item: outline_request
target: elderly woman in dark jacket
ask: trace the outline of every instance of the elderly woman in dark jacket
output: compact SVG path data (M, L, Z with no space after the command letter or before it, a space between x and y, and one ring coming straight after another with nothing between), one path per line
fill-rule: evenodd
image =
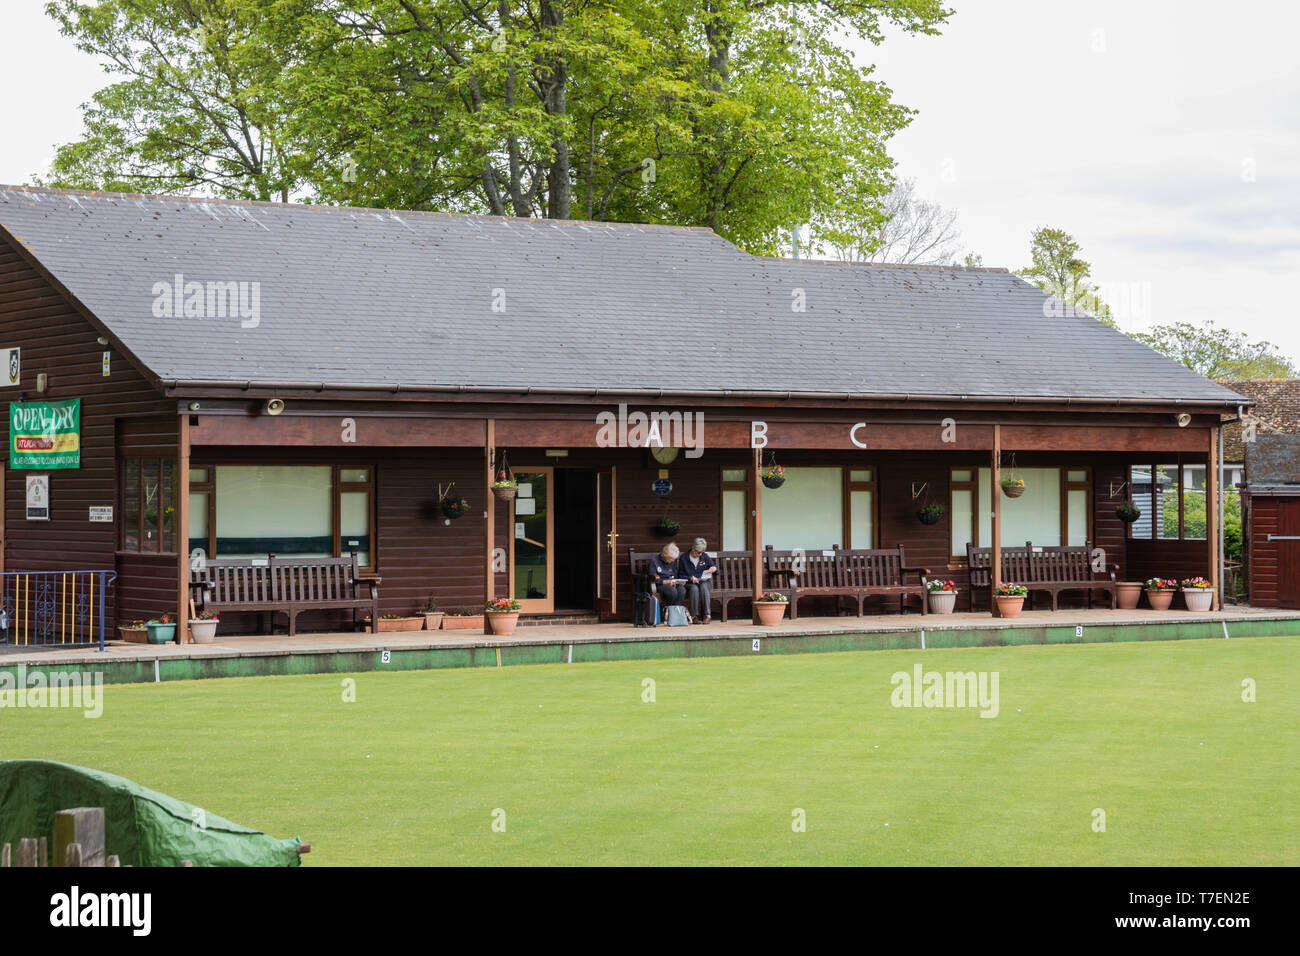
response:
M680 605L686 603L686 580L681 576L679 563L680 551L676 544L670 543L664 546L661 552L650 560L648 571L653 588L662 606Z

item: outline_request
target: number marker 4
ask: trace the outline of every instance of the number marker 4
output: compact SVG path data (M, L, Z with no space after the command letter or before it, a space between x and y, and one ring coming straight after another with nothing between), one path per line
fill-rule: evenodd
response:
M761 649L761 639L756 638L752 640L752 650L755 652L759 652Z

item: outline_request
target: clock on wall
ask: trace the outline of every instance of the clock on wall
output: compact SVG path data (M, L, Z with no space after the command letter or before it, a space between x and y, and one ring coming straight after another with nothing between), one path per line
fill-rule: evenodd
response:
M680 453L680 449L675 447L651 447L651 454L655 461L662 465L668 465L675 461Z

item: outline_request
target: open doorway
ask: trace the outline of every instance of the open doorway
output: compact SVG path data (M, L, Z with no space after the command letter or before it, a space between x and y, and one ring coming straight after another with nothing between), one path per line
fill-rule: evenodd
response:
M554 607L556 611L589 611L595 607L595 564L593 549L596 534L594 493L595 473L592 469L570 468L555 468L555 596Z
M597 574L596 471L590 468L546 467L531 468L523 466L514 470L519 489L511 507L513 528L511 562L512 594L522 603L525 613L549 613L593 610L596 606Z

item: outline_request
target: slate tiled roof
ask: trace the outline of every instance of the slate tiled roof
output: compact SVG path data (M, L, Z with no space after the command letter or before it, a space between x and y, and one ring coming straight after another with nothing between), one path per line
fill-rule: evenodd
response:
M1256 435L1300 435L1300 379L1222 380L1218 383L1233 391L1258 403L1248 413L1255 420ZM1234 422L1224 425L1224 461L1243 462L1246 456L1241 423Z
M217 381L325 385L668 391L682 390L882 396L1236 402L1233 394L1088 317L1044 318L1043 293L1004 270L846 265L752 257L708 230L217 201L0 187L0 224L163 381ZM238 319L155 317L156 282L257 282L261 321L246 329Z

